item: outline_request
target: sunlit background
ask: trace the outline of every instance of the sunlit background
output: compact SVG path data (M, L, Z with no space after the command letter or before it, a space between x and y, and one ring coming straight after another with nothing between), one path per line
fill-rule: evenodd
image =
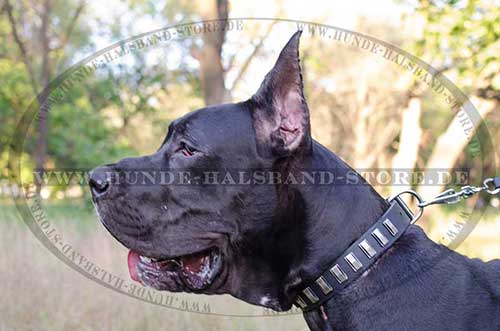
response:
M493 143L500 140L500 22L500 1L245 1L211 0L199 4L189 1L116 0L100 1L54 0L2 0L0 13L0 248L3 253L0 269L0 330L266 330L270 329L305 330L306 326L300 315L249 318L205 316L158 307L129 298L104 288L73 271L52 255L25 227L10 197L20 189L8 181L8 145L24 112L42 88L75 63L109 45L135 35L171 25L203 20L242 17L287 18L326 24L363 33L390 43L426 61L448 78L471 99L488 130L477 131L480 121L471 128L479 141L486 141L488 131ZM120 58L69 90L64 101L52 107L46 121L34 122L27 135L22 163L23 178L29 181L33 168L87 169L125 157L153 152L160 144L170 121L190 111L206 105L247 99L255 92L265 74L272 66L281 48L298 26L294 23L268 20L243 20L243 29L226 32L196 35L164 43ZM301 60L314 137L357 169L468 169L470 185L480 185L485 177L498 175L498 145L479 156L475 155L456 112L426 84L393 62L356 47L351 47L322 37L317 26L303 25L304 32L301 44ZM126 250L105 231L96 218L86 186L58 186L39 187L45 213L53 225L80 253L121 277L127 277ZM486 260L500 257L500 198L483 194L454 206L436 206L428 208L420 224L434 240L445 243L462 224L464 210L471 211L476 205L483 214L478 225L456 251ZM224 295L215 299L203 297L203 302L215 302L219 311L234 315L243 312L264 312ZM389 186L371 182L384 197L410 187L429 199L447 187L436 185Z

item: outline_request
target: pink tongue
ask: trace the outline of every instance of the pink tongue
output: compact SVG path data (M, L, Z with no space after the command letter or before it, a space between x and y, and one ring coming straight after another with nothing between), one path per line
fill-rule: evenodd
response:
M140 279L138 275L137 269L137 265L139 262L139 254L131 250L130 250L128 254L128 265L130 277L136 282L140 282Z

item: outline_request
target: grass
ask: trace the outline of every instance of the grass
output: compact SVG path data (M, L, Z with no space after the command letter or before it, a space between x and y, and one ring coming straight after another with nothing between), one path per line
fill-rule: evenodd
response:
M72 270L51 254L29 231L19 218L12 203L0 201L0 248L2 252L0 291L2 297L0 301L0 331L23 330L201 330L267 330L271 329L292 331L307 329L301 315L243 318L210 316L178 311L142 302L107 289ZM50 202L45 206L46 214L55 227L75 249L101 266L119 276L128 279L128 274L125 262L127 251L110 236L97 221L92 206L81 201ZM488 260L500 256L500 218L490 210L486 221L481 221L464 243L457 250L472 257L478 257ZM261 313L261 309L244 303L229 296L210 297L180 294L181 297L211 303L212 311L232 313ZM454 214L434 208L432 213L435 225L430 227L428 231L433 239L438 240L443 227L449 226L443 220L454 219Z
M2 296L0 303L0 331L27 330L172 330L256 330L283 329L291 331L307 329L301 314L284 316L258 317L245 318L203 315L161 307L132 298L105 288L75 272L50 253L30 232L20 219L12 203L6 202L0 205L0 248L3 253L0 269L0 292ZM98 222L91 206L77 201L69 202L48 203L45 207L46 214L53 225L75 249L101 267L124 279L129 279L126 263L127 250L115 241ZM236 314L240 313L262 314L264 310L259 307L248 305L229 296L203 296L179 294L179 298L187 298L191 302L210 303L211 310L220 313Z

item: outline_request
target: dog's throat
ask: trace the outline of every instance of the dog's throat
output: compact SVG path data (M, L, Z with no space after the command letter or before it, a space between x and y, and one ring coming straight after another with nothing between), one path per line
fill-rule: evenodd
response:
M374 262L384 254L402 235L412 223L413 215L404 202L398 197L391 201L389 207L374 225L373 225L348 248L320 275L297 295L294 303L304 311L309 311L315 309L328 300L338 292L347 287L357 279L374 264Z

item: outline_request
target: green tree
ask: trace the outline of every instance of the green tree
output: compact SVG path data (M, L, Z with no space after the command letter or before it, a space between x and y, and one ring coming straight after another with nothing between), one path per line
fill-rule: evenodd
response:
M492 0L482 1L477 0L459 1L426 1L420 1L415 13L423 19L423 33L421 38L415 42L415 49L418 55L435 66L439 71L448 76L469 96L482 118L498 123L498 112L500 104L500 59L498 55L500 50L500 8L497 2ZM452 168L458 162L463 161L463 151L468 145L469 141L461 128L459 114L450 119L447 127L431 146L426 164L428 168ZM420 188L420 192L427 196L432 196L438 193L443 188L439 186L428 186ZM484 161L488 162L494 161L495 155L488 155ZM492 176L498 170L490 168ZM473 130L476 130L481 123L477 122ZM431 117L435 114L426 114ZM499 130L489 130L493 132Z

